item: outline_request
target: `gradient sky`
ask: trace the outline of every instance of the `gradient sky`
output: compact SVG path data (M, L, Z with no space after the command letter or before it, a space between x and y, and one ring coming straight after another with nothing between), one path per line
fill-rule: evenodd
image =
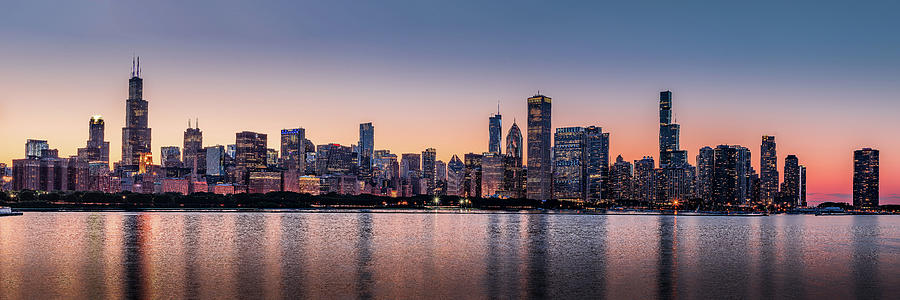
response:
M681 144L693 161L700 146L737 143L751 149L757 170L761 134L776 134L780 169L787 154L796 154L808 168L809 202L828 200L849 201L852 183L852 150L867 146L881 150L881 203L900 203L900 120L895 115L900 109L900 39L897 1L657 1L629 1L617 4L547 1L240 1L4 1L0 24L0 163L23 157L25 138L45 139L63 155L74 155L87 139L87 121L92 114L104 115L112 161L118 161L132 53L141 56L155 158L161 146L180 145L187 119L199 118L205 145L234 143L235 132L246 130L269 133L269 147L276 149L279 129L303 126L314 143L356 144L359 122L374 122L376 148L404 154L435 146L442 161L453 155L487 150L487 120L500 101L505 135L514 118L525 131L526 99L538 90L553 98L553 127L599 125L611 133L611 155L633 160L646 155L658 156L658 91L673 90L675 118L682 126Z

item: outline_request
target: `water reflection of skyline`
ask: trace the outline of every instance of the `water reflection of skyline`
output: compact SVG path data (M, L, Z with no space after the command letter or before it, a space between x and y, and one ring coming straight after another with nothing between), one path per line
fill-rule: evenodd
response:
M714 298L733 296L755 298L797 297L878 298L898 292L898 221L892 218L863 216L822 218L785 216L762 218L631 217L535 214L481 214L477 215L345 213L328 214L184 213L53 213L28 215L33 218L0 219L0 298L54 298L54 294L77 298L394 298L413 295L428 298L484 297L489 298Z

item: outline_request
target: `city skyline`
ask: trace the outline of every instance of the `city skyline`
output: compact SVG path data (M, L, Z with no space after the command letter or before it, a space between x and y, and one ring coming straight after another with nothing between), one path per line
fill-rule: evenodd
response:
M668 53L649 50L651 39L626 40L618 34L600 34L614 42L612 48L598 48L599 38L579 43L573 34L552 36L576 25L598 25L571 10L555 10L572 16L572 23L521 25L520 29L478 18L482 13L497 14L500 7L488 7L471 20L494 31L479 34L442 17L426 24L471 35L475 42L458 53L429 49L460 41L442 33L446 41L429 39L427 32L401 31L409 35L395 36L387 33L400 25L371 29L374 37L409 43L411 48L398 52L382 40L368 40L356 26L347 39L338 41L311 37L275 42L265 35L255 41L252 32L275 33L266 27L213 36L204 41L192 41L188 38L212 30L184 18L173 20L185 29L185 35L164 36L159 29L140 21L132 27L144 36L123 38L115 33L90 31L84 21L67 18L28 29L20 17L5 18L0 35L15 43L1 50L6 57L16 57L0 75L0 127L0 163L21 157L25 139L44 139L63 156L75 155L87 138L84 122L92 115L103 115L111 161L119 161L121 145L120 128L124 127L123 99L127 97L127 58L135 52L143 57L144 96L149 102L153 162L160 163L160 147L183 145L184 119L201 119L205 146L232 144L235 132L248 131L270 134L269 148L275 148L280 129L303 127L314 144L355 144L360 123L375 123L375 149L389 149L394 153L417 153L434 146L439 160L449 161L451 156L487 152L486 119L495 112L498 97L505 120L500 131L506 133L514 120L526 124L525 106L520 103L538 89L554 99L552 129L596 124L611 133L610 156L632 161L651 155L658 161L657 92L671 89L677 105L675 122L681 125L680 148L687 150L690 163L701 146L741 145L753 151L752 165L758 169L760 135L777 136L779 168L788 154L795 154L808 169L809 201L832 200L851 202L853 151L867 146L881 151L881 204L900 204L899 142L879 128L900 128L900 122L889 113L900 109L891 90L900 80L893 72L898 64L896 36L858 34L878 22L879 27L896 28L874 18L859 18L860 25L841 26L814 22L822 28L793 27L789 17L776 12L771 21L805 36L801 41L778 40L796 36L774 33L774 28L760 28L761 35L740 43L717 34L720 44L715 47L688 23L662 30L658 23L629 29L625 32L665 33L663 41L681 38L695 43L680 44ZM85 43L58 36L65 31L63 24L97 33ZM534 36L554 45L549 52L537 54L525 50ZM130 10L112 6L109 14L97 18L114 24L123 21L109 16ZM833 35L852 40L856 44L815 39ZM398 12L402 21L417 20L406 7ZM623 5L622 14L633 17L641 8ZM305 33L326 33L336 29L304 27ZM795 51L767 48L763 42L776 42ZM670 11L689 15L696 6L688 5ZM848 13L875 14L875 9L851 8ZM367 54L351 46L349 40L375 51ZM541 9L525 3L517 8L527 13ZM824 9L807 12L811 16L828 15ZM493 43L489 38L506 35L512 37ZM511 53L508 58L494 62L499 53ZM649 9L648 15L661 14L665 9ZM449 15L464 14L459 10L449 9ZM155 5L146 14L159 14ZM238 47L221 51L221 45ZM737 45L753 47L742 52ZM54 122L34 122L35 117ZM713 22L708 16L697 22ZM329 56L322 49L336 50ZM746 14L736 20L751 20Z

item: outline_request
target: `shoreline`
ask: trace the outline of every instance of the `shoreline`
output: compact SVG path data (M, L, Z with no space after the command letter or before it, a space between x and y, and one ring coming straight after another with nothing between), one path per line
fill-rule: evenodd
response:
M10 216L21 215L26 212L31 213L54 212L121 212L152 213L301 213L367 213L390 214L548 214L571 215L612 215L635 216L679 216L702 217L759 217L781 215L798 215L796 214L771 214L763 212L743 212L739 213L719 212L667 211L598 210L550 209L496 209L429 207L417 208L381 208L375 207L371 208L315 207L313 208L16 208L11 214L0 214L0 216ZM890 213L849 213L845 214L823 214L819 215L813 214L799 214L814 216L845 216L868 215L898 215Z

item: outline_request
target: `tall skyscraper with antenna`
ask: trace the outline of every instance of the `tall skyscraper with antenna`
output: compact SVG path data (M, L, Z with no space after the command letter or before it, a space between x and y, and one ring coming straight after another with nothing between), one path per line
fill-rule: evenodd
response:
M201 172L198 170L205 170L206 166L205 160L204 149L202 145L202 132L199 128L198 124L198 120L194 123L194 127L191 127L190 119L188 121L188 128L184 131L183 140L183 166L201 174L205 172Z
M126 115L125 126L122 130L122 153L121 166L132 169L136 169L140 162L141 154L149 154L151 151L151 130L148 126L148 102L142 98L142 88L143 84L141 76L140 59L138 56L135 60L133 57L133 66L129 83L129 95L126 101Z
M493 115L489 118L489 147L488 152L497 154L501 154L502 134L502 126L501 119L502 117L499 111L499 102L497 114Z

